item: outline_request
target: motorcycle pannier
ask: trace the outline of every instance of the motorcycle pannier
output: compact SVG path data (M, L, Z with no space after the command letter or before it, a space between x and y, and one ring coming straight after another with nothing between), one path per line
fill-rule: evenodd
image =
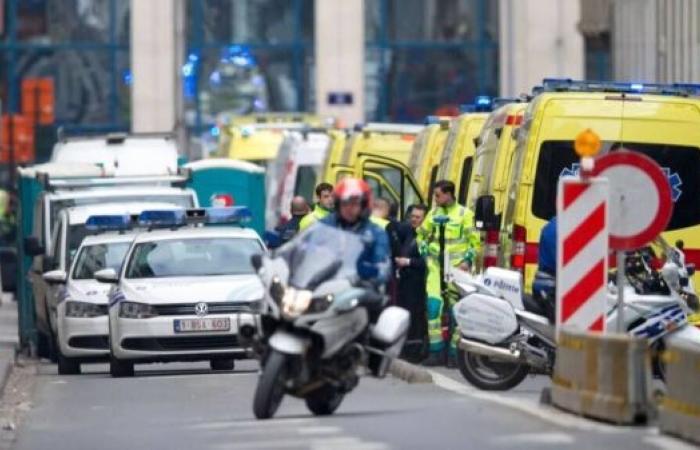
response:
M471 294L457 303L454 308L455 317L462 335L468 338L492 344L498 344L516 332L518 328L518 322L513 308L509 302L490 296L479 294Z

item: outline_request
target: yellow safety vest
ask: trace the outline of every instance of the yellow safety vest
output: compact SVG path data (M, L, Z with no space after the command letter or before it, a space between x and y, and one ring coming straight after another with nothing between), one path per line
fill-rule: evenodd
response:
M480 246L479 234L474 229L474 215L469 209L456 203L446 207L435 207L428 214L422 225L417 231L417 240L422 252L430 258L439 259L440 251L440 226L436 218L443 216L447 218L445 229L445 253L449 254L450 265L457 266L464 262L472 263Z

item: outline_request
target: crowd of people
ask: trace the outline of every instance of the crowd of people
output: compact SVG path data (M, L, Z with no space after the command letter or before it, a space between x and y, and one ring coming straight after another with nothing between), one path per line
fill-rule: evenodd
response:
M456 292L444 281L445 263L466 270L471 269L479 247L479 235L473 229L474 220L473 213L455 200L455 184L444 179L435 183L432 209L423 204L409 205L402 221L398 220L398 206L388 199L380 197L372 199L370 188L363 180L345 179L335 187L327 183L321 183L315 188L316 202L311 208L303 197L293 197L290 207L291 219L276 229L280 244L284 244L318 221L349 230L376 233L379 243L373 246L374 262L378 267L385 265L391 268L387 277L380 277L391 303L407 309L411 314L411 323L403 357L413 362L421 362L426 365L456 367L456 348L458 332L452 313L452 306L457 299ZM356 207L356 213L348 214L351 207Z

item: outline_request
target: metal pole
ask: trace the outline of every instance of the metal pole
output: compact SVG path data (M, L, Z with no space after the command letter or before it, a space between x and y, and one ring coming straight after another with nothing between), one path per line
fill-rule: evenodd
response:
M624 333L624 295L625 273L625 255L624 251L617 251L617 286L618 290L617 307L617 323L616 328L619 333Z

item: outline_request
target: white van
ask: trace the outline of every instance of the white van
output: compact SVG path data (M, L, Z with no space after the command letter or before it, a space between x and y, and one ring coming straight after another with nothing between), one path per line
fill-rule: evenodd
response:
M176 174L178 166L178 152L174 136L166 134L137 134L116 133L105 136L80 137L62 138L54 146L50 162L55 163L70 163L91 164L99 166L111 172L116 176L159 175Z
M266 176L267 207L266 212L266 229L271 229L278 225L280 220L285 221L290 218L290 203L292 198L298 195L306 198L309 203L313 201L315 185L323 166L331 141L330 137L326 130L306 130L304 131L287 131L281 145L276 159L269 164Z

